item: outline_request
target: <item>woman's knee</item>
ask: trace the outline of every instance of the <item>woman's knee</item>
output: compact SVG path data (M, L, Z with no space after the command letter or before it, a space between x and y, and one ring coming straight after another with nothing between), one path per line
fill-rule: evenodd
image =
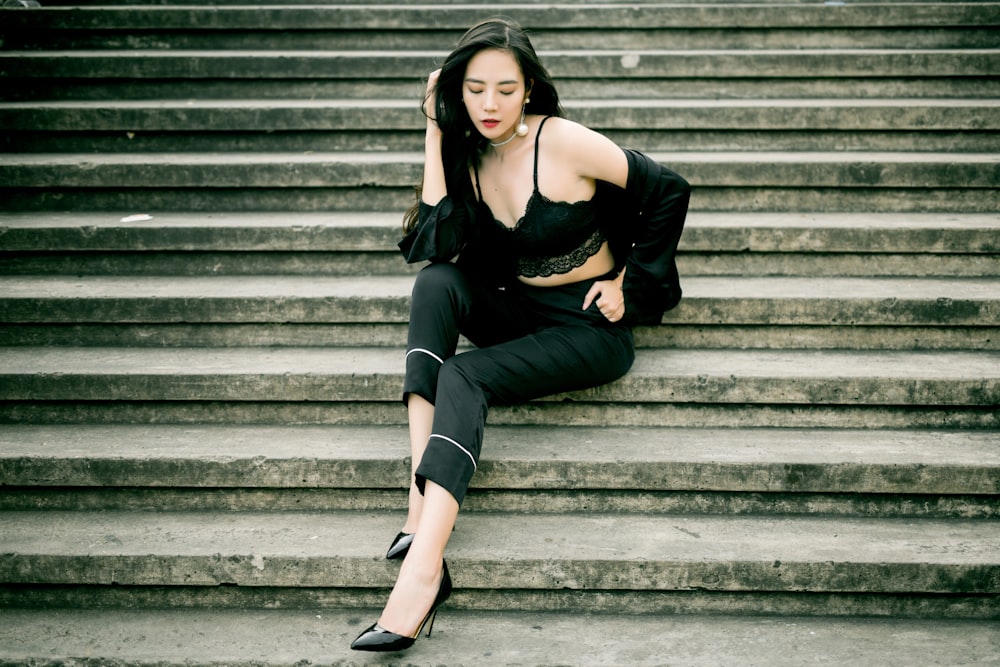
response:
M438 381L439 387L444 386L447 391L467 391L471 382L471 378L463 358L467 354L457 354L445 360L439 371Z
M460 270L452 263L445 262L430 264L422 269L417 275L413 287L414 296L447 292L454 289L461 289L465 282L464 277Z
M492 376L489 368L484 367L476 360L476 350L455 355L446 360L439 370L435 403L449 406L452 409L464 412L470 415L479 413L488 401L492 390L490 386Z

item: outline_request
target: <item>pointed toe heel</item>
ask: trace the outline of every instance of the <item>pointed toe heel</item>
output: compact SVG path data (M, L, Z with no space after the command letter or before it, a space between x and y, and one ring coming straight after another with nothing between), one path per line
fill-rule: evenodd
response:
M392 542L386 554L386 559L392 560L404 558L410 547L414 537L413 533L400 532Z
M405 650L415 644L415 637L406 637L387 631L376 623L371 626L359 635L351 644L351 650L378 652L389 652Z
M439 607L447 600L452 591L452 583L446 563L443 563L443 571L441 583L434 601L430 609L418 626L414 634L409 637L390 632L376 623L365 630L351 643L351 649L360 651L381 652L391 652L400 651L410 648L425 627L427 627L427 636L430 637Z

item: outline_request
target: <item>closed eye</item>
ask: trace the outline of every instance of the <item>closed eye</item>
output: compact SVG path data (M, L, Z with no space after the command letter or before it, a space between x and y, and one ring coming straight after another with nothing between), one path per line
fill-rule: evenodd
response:
M471 94L475 95L482 94L486 89L479 89L467 88L467 91ZM498 92L503 95L508 96L515 94L517 92L515 88L514 90L498 90Z

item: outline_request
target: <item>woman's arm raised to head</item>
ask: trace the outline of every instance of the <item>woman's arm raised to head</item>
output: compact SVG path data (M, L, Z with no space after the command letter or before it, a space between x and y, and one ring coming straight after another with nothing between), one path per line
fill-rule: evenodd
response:
M447 194L445 172L442 155L442 133L434 118L435 108L435 90L440 70L436 70L429 75L424 106L425 113L428 117L425 138L425 157L423 179L421 191L421 199L426 203L433 206L440 202Z
M426 261L450 261L461 251L469 237L470 212L463 202L449 195L442 151L443 135L434 117L434 97L439 71L430 74L424 108L428 117L425 138L424 171L419 200L404 216L404 237L398 245L408 263Z

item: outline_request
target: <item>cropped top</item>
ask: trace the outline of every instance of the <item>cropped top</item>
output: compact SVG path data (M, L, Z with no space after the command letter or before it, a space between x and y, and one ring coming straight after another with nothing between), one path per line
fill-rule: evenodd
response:
M624 188L599 180L594 200L598 213L597 218L615 261L615 270L626 269L623 286L626 307L624 323L631 326L659 324L664 312L676 306L682 295L675 258L689 203L691 187L681 176L639 151L622 149L628 162L628 178ZM516 284L517 260L507 246L513 236L507 228L496 222L484 204L478 200L466 172L449 182L449 194L433 205L420 200L417 222L397 244L407 262L454 262L486 286L501 287Z
M516 258L517 274L526 277L544 277L568 272L582 265L600 251L606 239L600 225L596 197L589 200L574 202L552 201L540 192L538 182L538 163L540 135L548 116L540 122L535 141L533 180L534 187L523 216L511 228L497 220L483 199L478 170L474 164L475 182L479 200L496 225L508 233L507 245Z

